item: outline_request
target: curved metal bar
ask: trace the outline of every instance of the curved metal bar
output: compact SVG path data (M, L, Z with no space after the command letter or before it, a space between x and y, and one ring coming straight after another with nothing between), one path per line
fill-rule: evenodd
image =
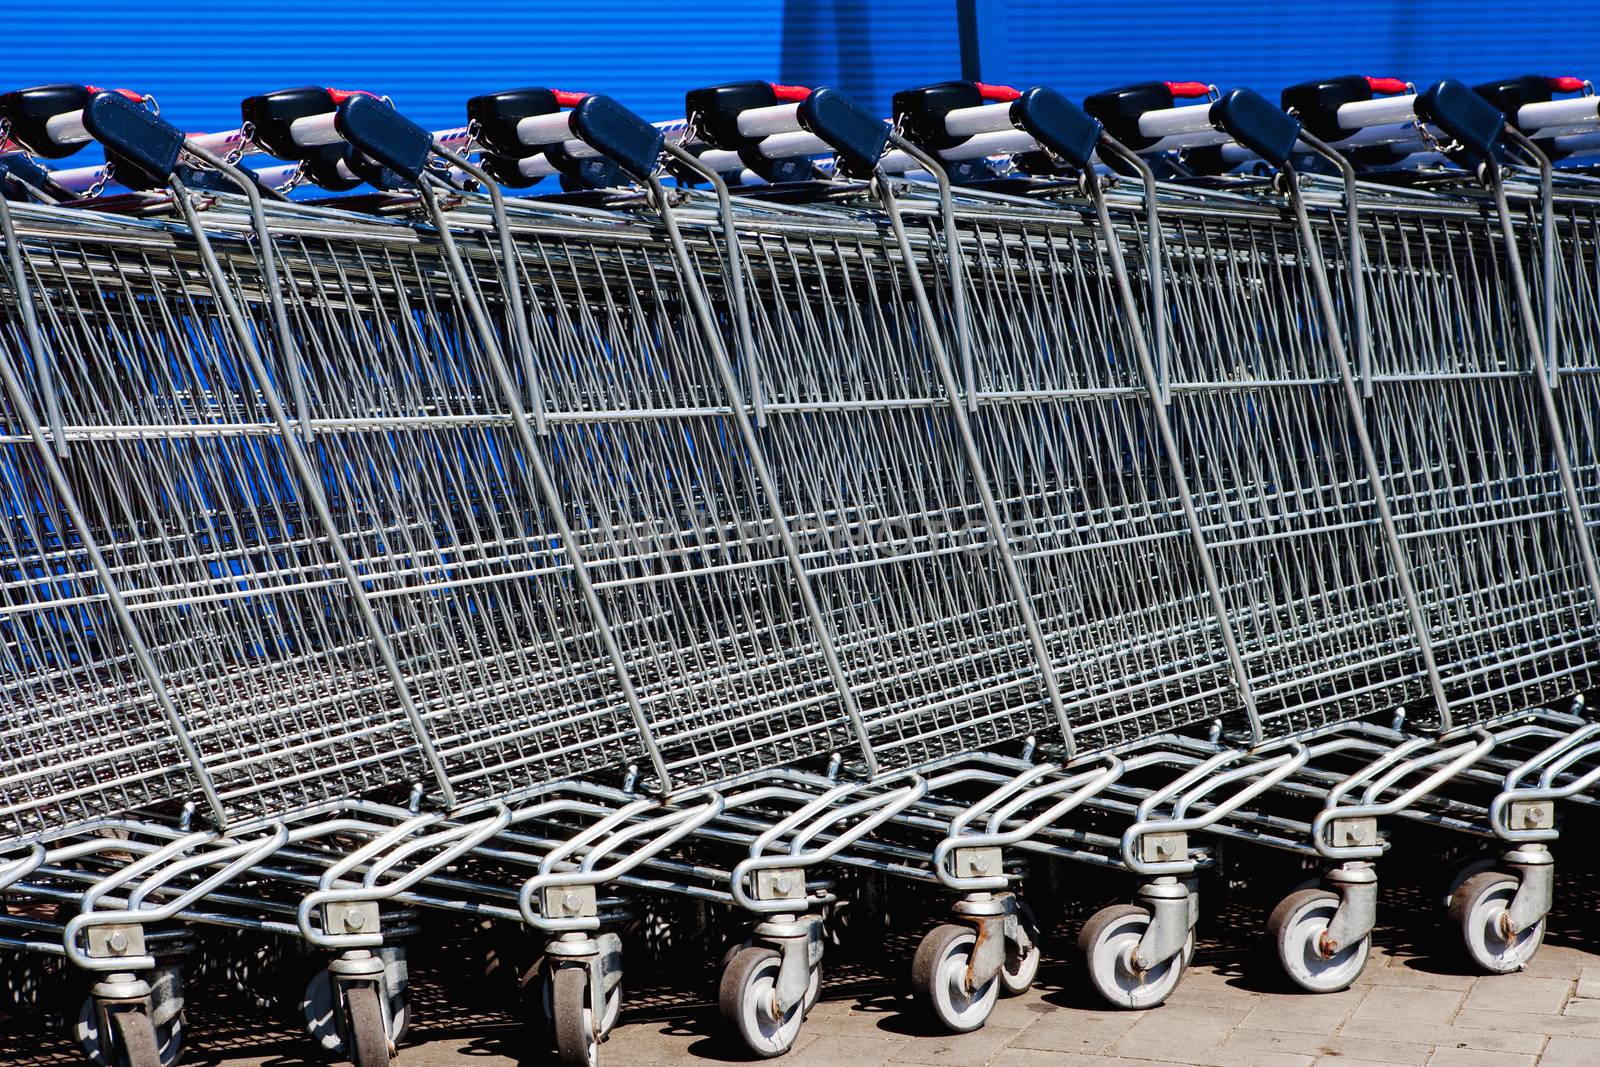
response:
M1207 783L1198 796L1182 798L1176 806L1173 819L1148 819L1143 816L1145 809L1141 804L1141 818L1124 831L1121 841L1121 852L1124 863L1136 874L1144 877L1189 874L1196 868L1196 862L1187 856L1169 861L1146 861L1139 854L1140 839L1146 835L1187 833L1213 825L1300 770L1310 757L1304 744L1294 743L1288 750L1256 763L1233 769L1220 776L1220 781ZM1217 786L1228 785L1250 775L1259 775L1247 785L1197 815L1184 815L1192 803Z
M42 844L35 842L30 845L28 855L0 863L0 890L3 890L37 870L44 864L48 851Z
M1504 784L1507 790L1518 788L1522 780L1544 768L1541 785L1548 785L1552 767L1556 765L1562 756L1570 751L1582 747L1586 752L1591 746L1590 739L1600 736L1600 723L1590 723L1560 737L1545 749L1535 754L1506 773ZM1571 765L1569 761L1559 763L1562 768Z
M529 926L551 933L588 930L599 926L596 917L547 917L533 911L533 899L544 888L555 885L600 885L623 877L653 857L701 828L725 810L725 800L714 792L703 805L697 808L670 812L622 829L595 846L585 857L578 871L554 871L542 865L540 873L525 882L518 893L518 906L524 920ZM599 860L634 838L657 834L605 868L596 866Z
M1180 449L1167 410L1166 388L1143 332L1137 328L1139 316L1120 241L1110 215L1099 175L1086 171L1084 181L1093 202L1124 315L1164 457L1177 494L1233 680L1249 725L1251 744L1259 743L1264 735L1250 674L1245 666L1190 485ZM1160 231L1155 175L1143 159L1107 134L1102 134L1101 144L1137 169L1144 183L1147 229ZM1154 330L1160 345L1166 344L1167 328L1164 304L1153 308ZM1164 264L1156 261L1151 268L1153 277L1164 272ZM1161 247L1158 236L1153 249ZM1164 290L1159 297L1164 303Z
M166 685L161 672L134 619L60 461L65 438L57 434L46 434L17 371L18 361L0 357L0 381L12 409L31 438L52 489L69 524L74 528L116 624L151 692L169 729L203 796L214 823L220 827L226 823L226 811L215 784ZM0 236L4 236L22 313L24 333L36 361L41 358L44 346L20 255L9 203L0 195Z
M303 937L315 947L344 949L376 947L384 942L381 929L362 933L329 934L314 923L313 918L317 911L328 904L359 902L367 903L392 899L477 847L503 830L510 822L510 812L502 806L493 817L475 825L454 828L428 840L429 845L437 845L442 839L450 841L448 846L394 879L379 885L368 883L358 887L338 888L320 888L302 898L296 909L296 918Z
M1600 569L1597 564L1593 537L1585 520L1583 503L1577 491L1561 417L1556 404L1550 380L1555 361L1554 353L1544 349L1525 279L1513 221L1506 196L1501 168L1492 157L1483 165L1495 204L1505 247L1511 285L1524 331L1527 337L1546 431L1556 461L1563 494L1585 578L1589 586L1595 620L1600 620ZM1541 195L1550 200L1551 167L1548 159L1536 145L1512 125L1506 124L1506 137L1539 166L1541 177Z
M1381 844L1336 846L1327 839L1328 825L1335 819L1380 818L1398 813L1458 774L1492 749L1496 739L1483 733L1477 742L1462 746L1463 751L1448 763L1407 790L1385 802L1368 802L1340 807L1331 795L1327 804L1312 820L1313 845L1324 858L1341 861L1377 858L1382 855L1385 846ZM1366 795L1372 797L1375 786L1369 786ZM1392 781L1398 774L1385 776Z
M1366 411L1356 385L1340 327L1325 264L1293 166L1285 163L1281 171L1311 275L1329 350L1338 371L1348 413L1355 433L1366 479L1378 514L1386 549L1407 613L1407 617L1443 731L1453 726L1451 708L1438 667L1432 639L1412 575L1410 559L1402 544L1368 425ZM1302 128L1299 140L1338 166L1345 179L1347 193L1346 208L1352 243L1357 241L1358 220L1354 173L1347 159ZM1352 288L1362 288L1363 280L1358 273L1351 278Z
M933 851L932 866L940 882L951 889L964 892L998 891L1007 888L1011 880L1003 871L991 876L958 877L948 864L955 849L1012 846L1031 839L1043 829L1103 790L1122 775L1124 766L1120 760L1111 757L1103 766L1083 771L1071 777L1032 790L1029 800L1042 799L1046 787L1053 793L1070 790L1065 796L1021 825L1000 830L1001 812L995 812L983 833L960 834L953 823L951 834L939 842ZM1018 804L1008 806L1014 811Z
M731 895L742 908L757 913L774 914L793 909L795 901L791 899L761 900L752 897L746 889L746 882L757 870L811 866L828 860L856 841L870 833L926 794L926 782L918 777L912 783L871 800L879 805L879 809L813 851L782 854L753 855L740 862L733 870L730 880ZM807 841L825 826L837 822L838 813L834 813L804 836ZM854 814L867 802L849 806Z
M156 960L150 955L97 958L89 955L79 944L79 937L90 927L131 923L141 924L168 920L209 895L225 883L256 866L267 856L278 850L288 839L288 828L280 822L263 841L242 843L219 850L206 858L210 863L229 855L236 857L214 874L157 907L145 909L127 909L112 911L91 911L100 896L98 884L81 899L84 910L67 922L63 935L63 944L67 957L80 968L99 972L148 970L156 966Z

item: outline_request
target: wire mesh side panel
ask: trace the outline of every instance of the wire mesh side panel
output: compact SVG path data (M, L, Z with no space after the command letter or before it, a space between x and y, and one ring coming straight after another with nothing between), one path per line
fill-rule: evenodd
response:
M279 235L287 299L317 430L316 451L321 481L349 553L362 561L363 575L414 703L460 800L504 794L556 777L602 768L617 771L637 757L637 740L612 666L574 584L570 545L562 543L547 500L539 493L484 343L467 309L470 295L456 286L434 243L418 243L408 228L337 240Z
M1436 656L1456 723L1472 721L1521 705L1562 697L1584 684L1597 666L1593 593L1584 574L1535 380L1536 360L1520 322L1494 217L1476 210L1390 211L1379 205L1363 218L1375 377L1371 421L1387 485L1434 639Z
M313 520L276 428L264 410L263 394L283 383L256 381L193 254L181 240L167 246L57 243L29 261L72 449L66 464L86 517L173 701L231 813L270 813L420 777L415 737L401 715L330 553L326 534Z
M1089 751L1238 711L1239 696L1172 475L1154 421L1152 403L1132 350L1129 331L1146 325L1125 319L1098 229L1080 221L1076 212L1046 208L1034 213L963 211L960 218L979 404L973 422L1059 676L1079 749ZM943 257L935 256L940 295L948 293ZM929 241L938 247L931 218Z
M1171 416L1266 732L1292 734L1406 703L1424 692L1418 640L1410 627L1393 560L1384 543L1375 503L1304 252L1292 222L1276 211L1227 206L1211 211L1176 206L1163 213L1172 322Z
M1594 311L1600 298L1600 197L1561 190L1555 198L1556 244L1554 287L1551 295L1554 343L1547 357L1558 370L1554 392L1569 450L1569 460L1581 505L1584 526L1594 546L1600 551L1600 322Z
M830 216L818 211L782 221L774 211L746 226L742 236L757 358L742 371L759 375L768 422L760 437L777 479L779 504L796 529L808 572L881 767L907 766L1053 728L1054 720L1016 595L993 548L998 534L985 520L975 470L961 443L944 382L913 301L907 274L886 233L840 212Z
M731 398L689 302L687 285L661 231L640 226L627 242L520 231L516 242L531 309L535 375L552 430L540 447L562 490L604 608L668 771L678 785L702 783L858 746L821 650L825 638L807 612L772 516L774 504L761 493L750 447L730 415Z
M116 812L198 794L151 685L106 604L106 593L86 551L82 530L72 522L10 397L0 393L0 616L0 840L43 833ZM15 288L0 288L0 354L30 387L39 381L39 354L29 350L19 323ZM27 402L37 409L44 397L33 387Z

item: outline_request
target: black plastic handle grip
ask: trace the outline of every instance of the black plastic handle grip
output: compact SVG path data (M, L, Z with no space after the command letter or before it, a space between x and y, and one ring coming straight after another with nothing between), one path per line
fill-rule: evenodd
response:
M105 146L108 160L113 164L118 181L131 188L152 188L166 184L174 172L185 141L185 133L142 106L115 92L101 91L92 95L83 110L84 125L91 135Z
M802 128L819 138L835 151L847 172L859 176L869 175L876 167L887 144L889 133L888 125L840 90L825 87L816 89L799 104L797 115Z
M645 181L657 170L664 140L663 132L608 96L593 93L580 100L571 112L571 127L576 136L639 180Z
M1457 140L1472 156L1486 158L1493 154L1504 131L1506 120L1504 115L1485 99L1459 80L1447 79L1435 84L1418 95L1415 108L1419 118L1440 128Z
M1092 165L1095 150L1106 130L1102 123L1054 90L1046 87L1035 87L1024 91L1020 97L1009 105L1013 124L1031 135L1039 144L1064 161L1080 170Z
M1253 151L1273 167L1281 167L1287 162L1297 143L1302 127L1300 122L1280 109L1258 93L1249 89L1237 88L1225 94L1211 106L1210 118L1236 141Z
M392 171L404 180L414 183L420 179L431 151L433 138L430 132L403 116L389 104L367 95L351 95L340 105L335 115L335 128L357 151Z

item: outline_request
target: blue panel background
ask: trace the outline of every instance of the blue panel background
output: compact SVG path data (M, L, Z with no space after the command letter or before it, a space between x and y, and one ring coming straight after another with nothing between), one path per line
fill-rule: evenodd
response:
M465 97L529 83L607 92L651 118L676 117L686 88L747 76L842 87L884 111L894 89L961 74L957 0L713 0L550 4L525 0L237 0L208 4L160 0L63 6L38 0L8 0L3 81L12 86L71 80L130 87L156 94L169 118L194 132L237 126L237 100L251 92L309 82L386 92L412 117L434 128L460 123ZM1202 4L1154 0L1134 5L1063 4L1054 0L963 0L974 9L986 80L1051 84L1075 97L1122 82L1152 78L1196 79L1273 91L1296 80L1333 73L1391 73L1421 82L1449 74L1471 80L1532 71L1589 75L1600 62L1600 6L1590 4L1527 5L1464 0L1307 0L1294 4L1215 0Z

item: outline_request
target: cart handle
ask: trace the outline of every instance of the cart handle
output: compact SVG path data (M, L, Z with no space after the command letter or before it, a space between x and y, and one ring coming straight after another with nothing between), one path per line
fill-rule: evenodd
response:
M831 153L838 157L844 170L858 176L870 175L880 161L889 138L889 126L840 90L828 87L813 89L798 100L780 99L770 83L744 82L693 90L686 96L686 107L701 137L715 148L775 160Z

